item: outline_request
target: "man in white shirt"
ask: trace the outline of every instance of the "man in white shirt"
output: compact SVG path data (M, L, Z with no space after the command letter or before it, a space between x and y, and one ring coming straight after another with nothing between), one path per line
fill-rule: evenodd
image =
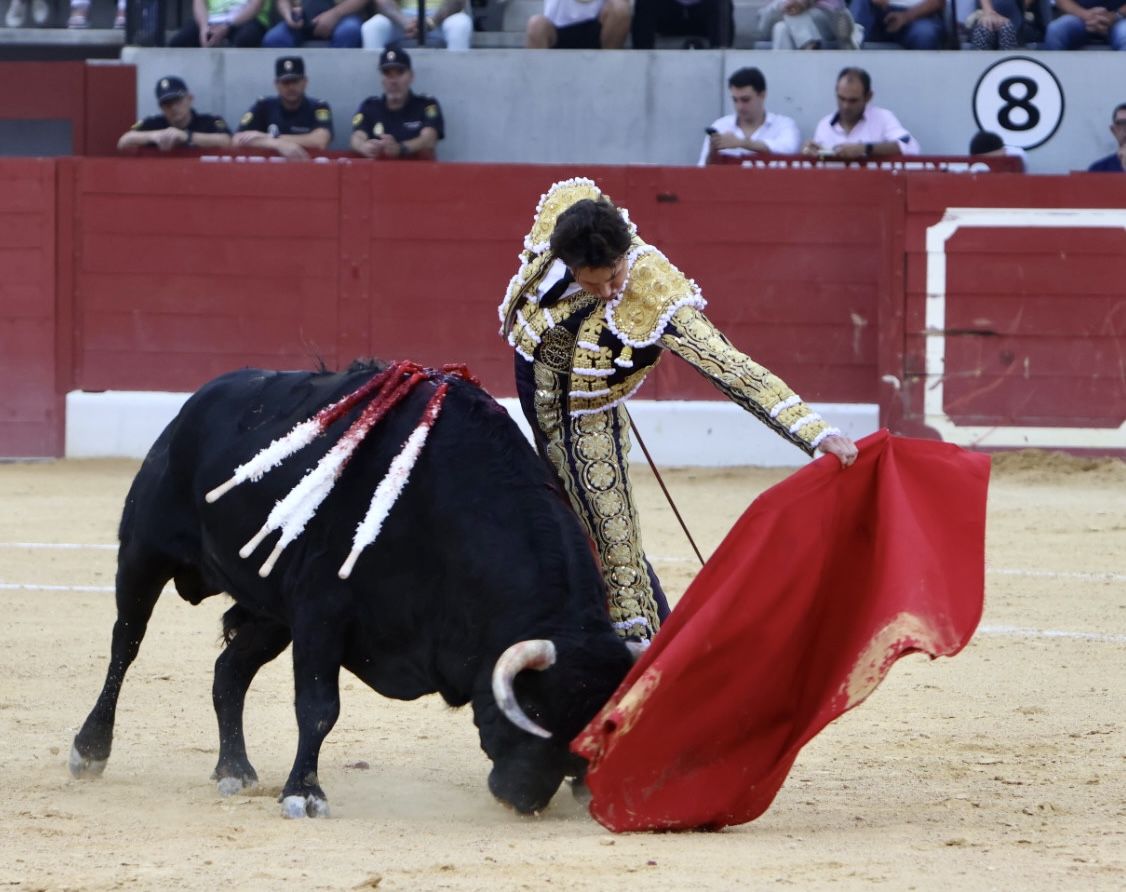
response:
M903 126L892 112L872 104L871 76L862 68L846 67L839 74L836 87L838 111L821 119L816 128L813 137L802 148L803 154L843 159L920 154L920 147L914 138Z
M544 0L544 13L531 16L526 27L525 46L529 48L590 49L622 49L629 33L631 18L631 0Z
M709 127L698 162L700 167L710 163L723 163L723 159L750 157L759 153L796 154L800 145L800 134L796 123L790 118L766 111L766 80L759 68L745 67L734 72L729 79L728 84L735 113L719 118Z

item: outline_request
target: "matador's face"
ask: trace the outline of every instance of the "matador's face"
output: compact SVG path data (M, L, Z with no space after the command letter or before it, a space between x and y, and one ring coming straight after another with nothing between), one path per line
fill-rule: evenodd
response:
M571 270L576 283L586 292L607 301L611 300L619 294L624 286L628 270L627 258L623 256L613 266L603 267L580 267Z

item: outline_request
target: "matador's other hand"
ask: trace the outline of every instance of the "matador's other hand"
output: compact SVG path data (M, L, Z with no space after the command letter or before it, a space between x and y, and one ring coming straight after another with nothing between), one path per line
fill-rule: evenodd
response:
M840 462L842 467L848 467L854 463L858 455L858 448L850 438L841 434L827 436L819 445L818 450L823 453L835 455Z

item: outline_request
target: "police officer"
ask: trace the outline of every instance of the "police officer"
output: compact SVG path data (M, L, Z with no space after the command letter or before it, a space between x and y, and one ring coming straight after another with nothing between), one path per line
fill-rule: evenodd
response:
M180 77L168 76L158 80L155 92L162 114L150 116L138 121L119 139L118 150L154 145L163 151L181 147L224 148L231 144L230 130L224 120L217 116L196 112L192 106L193 97L184 81Z
M327 102L306 96L307 81L303 59L295 56L277 58L275 65L275 84L278 96L260 98L241 118L238 132L234 138L234 145L270 149L289 159L308 159L308 149L325 150L332 140L333 132L331 109Z
M412 92L413 74L409 53L397 47L388 47L381 54L379 63L382 74L383 96L366 98L353 118L352 150L367 158L417 158L434 159L436 143L444 137L444 124L440 107L436 98Z

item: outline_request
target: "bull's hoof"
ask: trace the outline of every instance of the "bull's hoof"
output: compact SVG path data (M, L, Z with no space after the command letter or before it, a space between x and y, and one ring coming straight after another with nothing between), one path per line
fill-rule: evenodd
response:
M107 763L107 759L94 759L81 755L76 746L72 744L68 760L68 767L72 776L77 779L92 779L99 778L103 773Z
M302 796L298 795L290 795L284 797L281 802L283 818L291 819L329 817L329 807L326 799L313 795Z
M257 781L250 778L232 777L228 776L218 780L217 785L217 789L220 796L226 798L257 787Z
M593 798L593 793L582 778L573 778L570 782L572 795L575 801L584 808L588 808Z

